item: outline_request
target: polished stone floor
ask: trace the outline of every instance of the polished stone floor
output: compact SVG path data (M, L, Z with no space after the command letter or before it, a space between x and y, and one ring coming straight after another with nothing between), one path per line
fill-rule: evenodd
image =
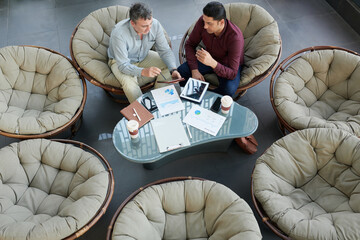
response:
M255 212L250 195L250 176L256 160L273 142L282 137L269 97L269 86L270 76L265 81L250 90L238 103L251 109L257 116L259 120L259 126L255 134L259 144L258 152L253 155L247 155L233 143L227 153L202 154L175 161L154 170L146 170L140 165L124 160L117 152L112 143L111 135L116 124L122 117L120 111L125 105L119 104L112 101L105 95L104 91L88 82L88 96L84 112L84 120L81 128L74 139L87 143L102 153L110 163L114 171L115 179L115 191L114 196L106 213L81 239L105 239L107 228L113 215L118 207L126 197L138 188L158 179L176 176L196 176L219 182L227 186L248 202ZM43 46L57 51L69 57L69 42L72 31L80 20L96 9L113 5L122 5L129 6L135 1L129 0L0 0L0 47L23 44ZM258 4L267 10L278 22L283 44L283 50L282 59L294 52L303 48L316 45L331 45L344 47L355 51L360 52L360 36L323 0L245 0L244 2ZM201 15L202 8L209 0L143 0L151 5L154 17L162 23L172 40L173 51L177 58L178 48L183 34L189 26ZM277 237L260 220L257 213L255 213L264 239L274 239ZM0 137L0 148L10 143L18 140ZM224 4L235 0L222 0Z

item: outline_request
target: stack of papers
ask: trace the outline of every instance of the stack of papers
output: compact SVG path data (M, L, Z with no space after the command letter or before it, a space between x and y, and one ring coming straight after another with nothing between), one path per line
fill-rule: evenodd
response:
M185 131L185 129L181 121L180 116L176 115L172 115L164 117L155 119L150 122L151 124L160 153L169 151L173 150L190 145L190 143Z
M183 121L183 122L201 130L214 136L216 136L221 127L225 121L226 119L225 117L215 113L207 109L203 108L198 105L194 105L185 117Z
M185 109L184 105L181 101L179 96L173 84L168 86L152 90L151 92L158 108L160 115L162 116L175 112L180 111Z

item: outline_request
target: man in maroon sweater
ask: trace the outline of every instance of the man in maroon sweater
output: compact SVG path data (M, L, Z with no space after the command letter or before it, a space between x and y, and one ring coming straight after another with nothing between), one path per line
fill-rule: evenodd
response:
M203 75L210 73L215 73L219 80L219 87L214 91L220 94L233 96L236 90L239 85L240 79L241 66L244 60L244 41L242 31L234 24L226 19L226 13L223 5L219 2L209 2L203 9L203 14L198 20L185 45L186 57L187 62L178 67L178 71L186 80L190 77L205 81ZM204 41L205 49L195 50L200 41Z

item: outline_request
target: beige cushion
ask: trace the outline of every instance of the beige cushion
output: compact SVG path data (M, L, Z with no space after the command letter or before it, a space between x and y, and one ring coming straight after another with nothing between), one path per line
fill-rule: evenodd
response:
M62 56L43 49L33 47L12 46L0 48L0 130L11 133L28 134L39 134L59 128L69 122L75 114L81 103L83 96L82 83L76 71L68 60Z
M43 139L37 139L14 143L0 150L0 239L25 239L30 240L61 239L70 235L80 229L93 218L101 206L106 196L109 182L107 172L98 158L91 154L79 148L69 144L65 144Z
M116 78L108 65L108 60L107 49L108 49L111 32L115 25L117 23L124 19L129 18L129 8L124 6L113 6L105 8L99 9L91 13L83 19L74 35L72 42L72 52L75 59L79 66L94 79L102 84L118 88L121 88L120 82ZM165 34L170 46L170 40L164 29Z
M277 224L279 228L293 239L325 239L329 240L348 239L360 239L360 139L345 131L336 129L314 128L294 132L277 141L257 160L253 175L254 194L271 220Z
M274 90L274 101L276 108L285 121L291 126L296 129L301 129L318 127L335 128L343 129L360 137L360 57L340 50L323 50L306 53L293 62L284 72L280 74L275 83Z
M269 13L264 9L256 4L240 3L231 3L224 5L228 19L239 27L243 34L244 38L244 65L242 66L240 86L246 85L257 76L259 76L267 71L277 60L281 46L281 39L277 23ZM218 85L218 81L215 74L210 74L206 75L206 80L214 85ZM192 30L194 25L189 29L189 35Z
M210 181L188 180L165 183L149 187L142 191L129 202L126 205L118 216L113 229L112 239L117 240L124 239L153 240L170 239L174 240L187 239L212 239L216 240L229 239L261 239L261 234L255 218L248 204L228 188L220 184Z

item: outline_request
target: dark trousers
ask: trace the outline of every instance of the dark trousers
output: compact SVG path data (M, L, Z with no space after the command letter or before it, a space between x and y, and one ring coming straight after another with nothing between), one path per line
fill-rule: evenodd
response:
M240 79L241 66L240 65L236 76L234 79L228 79L217 76L217 77L219 81L219 86L213 91L215 92L222 95L226 95L233 96L235 93L239 85ZM183 87L188 79L188 78L192 77L191 71L189 67L187 62L185 62L177 68L178 72L180 73L182 77L186 79L186 81L180 82L180 83ZM199 71L202 75L214 73L213 69L210 67L205 65L198 61L198 69Z

